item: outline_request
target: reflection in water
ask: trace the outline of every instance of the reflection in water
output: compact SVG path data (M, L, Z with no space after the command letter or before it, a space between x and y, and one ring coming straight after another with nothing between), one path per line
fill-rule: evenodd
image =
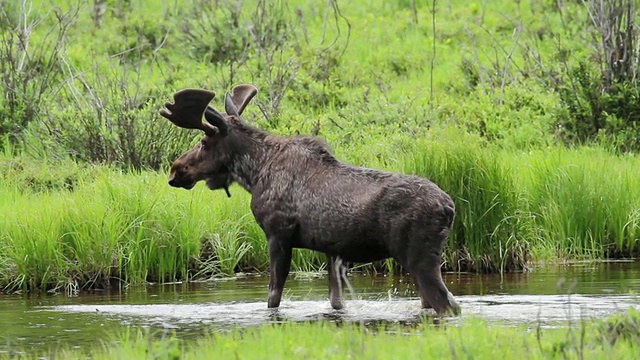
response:
M355 291L355 297L345 293L347 300L345 309L337 311L330 307L328 299L328 279L306 274L292 274L287 284L282 306L277 310L266 309L268 276L248 275L237 279L185 284L169 284L161 286L136 287L120 292L97 292L74 297L59 295L42 295L36 296L8 295L0 296L0 356L6 347L19 348L61 346L84 346L119 332L125 326L142 326L177 331L181 337L196 336L213 328L222 329L288 321L360 322L366 325L385 323L412 325L422 322L424 317L434 314L429 310L422 310L413 285L408 277L396 276L349 276ZM543 269L532 272L500 275L445 274L445 282L463 308L463 317L476 316L509 324L533 323L551 326L570 319L598 317L639 305L636 295L640 289L640 263L592 263ZM460 319L448 319L449 323L456 323Z
M586 262L570 265L562 265L541 269L527 273L509 273L502 275L447 274L447 285L455 295L516 294L565 294L569 293L582 294L622 294L632 291L640 291L640 262Z

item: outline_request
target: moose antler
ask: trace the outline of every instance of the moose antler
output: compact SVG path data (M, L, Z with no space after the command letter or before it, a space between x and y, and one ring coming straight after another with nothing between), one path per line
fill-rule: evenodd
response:
M258 91L256 87L252 85L248 84L244 84L236 86L232 89L232 93L227 93L225 100L225 109L227 114L230 115L240 116L251 99L256 95Z
M215 110L207 105L215 96L216 92L203 89L183 89L174 93L174 103L166 102L165 105L166 109L161 109L160 114L177 126L190 129L198 129L203 131L208 135L212 135L218 132L218 130L222 133L226 133L226 125L222 116ZM216 121L212 124L202 121L202 117L206 110L207 114L207 120L210 121L211 115L220 115L219 118L223 120L222 122Z

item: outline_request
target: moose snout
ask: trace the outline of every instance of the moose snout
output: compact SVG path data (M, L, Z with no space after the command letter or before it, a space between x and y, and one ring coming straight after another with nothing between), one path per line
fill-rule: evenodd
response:
M182 187L183 183L183 181L181 181L179 176L176 176L176 173L172 171L170 175L168 180L168 184L173 187Z
M173 187L179 188L183 188L189 190L194 187L195 183L195 182L187 178L183 178L178 176L171 176L168 181L168 184Z
M172 168L172 170L168 179L168 184L173 187L177 187L178 185L178 180L177 182L176 177L175 170L174 172Z

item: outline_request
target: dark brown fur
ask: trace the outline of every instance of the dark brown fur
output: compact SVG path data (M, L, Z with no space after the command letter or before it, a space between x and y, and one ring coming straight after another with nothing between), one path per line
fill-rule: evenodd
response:
M335 309L343 308L339 258L351 262L367 262L393 257L413 276L424 307L433 307L438 314L451 313L458 314L460 309L443 282L440 271L442 251L453 222L455 209L452 199L434 183L419 177L354 166L337 160L324 142L316 138L303 136L285 137L270 134L247 124L240 119L240 113L256 92L251 85L243 85L234 89L234 95L227 95L225 116L210 108L204 112L209 124L226 127L225 132L213 132L193 119L181 119L178 113L164 115L180 126L201 129L207 133L201 144L183 155L173 164L169 183L173 186L189 189L203 179L211 189L226 188L235 181L252 194L251 210L267 237L271 264L268 307L278 307L290 267L292 248L306 248L326 253L329 263L330 302Z

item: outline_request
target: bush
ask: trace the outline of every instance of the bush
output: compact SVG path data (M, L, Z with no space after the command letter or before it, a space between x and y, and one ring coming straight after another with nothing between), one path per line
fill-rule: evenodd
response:
M587 63L582 62L569 72L569 81L560 87L559 92L561 102L566 114L560 118L557 125L557 133L567 144L584 143L595 141L601 142L607 146L620 151L640 151L640 92L630 79L613 84L606 90L600 73Z
M57 8L50 12L41 12L25 2L19 8L15 3L7 4L0 0L1 9L0 14L0 136L7 134L14 140L19 137L28 124L37 119L49 95L53 92L60 77L60 70L59 56L62 51L67 31L77 17L77 8L65 12ZM46 21L56 17L55 25L47 30Z
M177 38L180 42L184 43L189 55L196 60L216 64L236 63L243 62L246 55L245 51L249 41L249 26L241 21L242 9L242 2L225 0L212 2L200 0L186 10L184 15L180 17L181 21Z

